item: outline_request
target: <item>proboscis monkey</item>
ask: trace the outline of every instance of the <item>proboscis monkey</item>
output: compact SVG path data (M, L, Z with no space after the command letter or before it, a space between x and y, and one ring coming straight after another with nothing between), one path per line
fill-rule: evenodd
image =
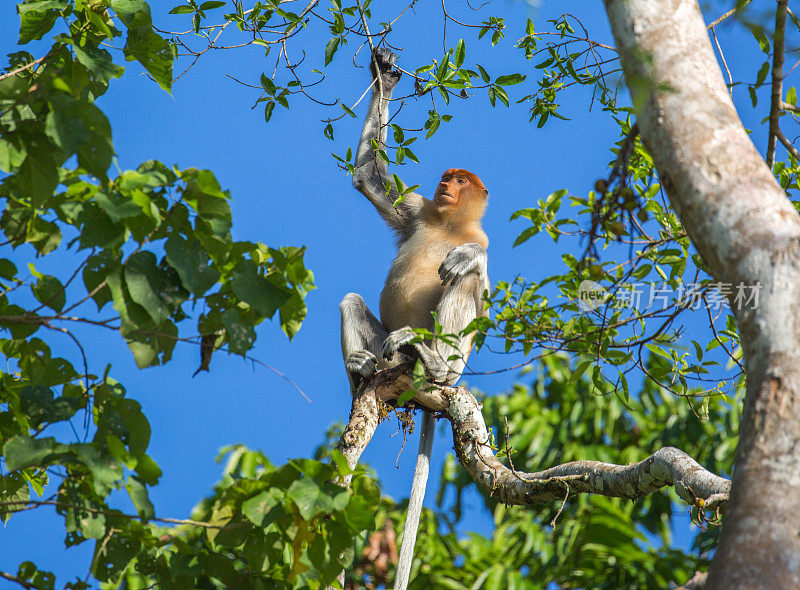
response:
M394 207L398 194L385 188L389 178L386 165L375 153L374 140L384 149L388 123L388 103L401 74L393 66L396 56L384 49L377 49L372 67L374 86L355 161L354 186L367 197L398 236L398 249L380 298L380 322L369 310L360 296L354 293L347 294L340 305L342 353L353 393L362 380L371 376L379 369L391 367L409 358L405 351L422 359L431 381L451 385L460 378L472 346L472 336L460 334L475 317L486 315L482 297L489 286L486 249L489 241L480 224L486 207L488 192L477 176L463 169L450 169L444 173L431 201L415 193L408 194L403 202ZM431 413L423 412L421 438L394 586L395 590L406 590L421 508L427 480L434 431ZM432 341L409 344L415 336L412 328L424 328L434 332L433 311L442 333L457 335L453 341L434 337Z

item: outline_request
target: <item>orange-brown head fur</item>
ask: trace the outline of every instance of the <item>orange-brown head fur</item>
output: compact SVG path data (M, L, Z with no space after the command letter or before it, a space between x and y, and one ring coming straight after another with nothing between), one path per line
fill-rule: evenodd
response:
M488 191L478 176L468 170L452 168L444 172L435 192L433 202L437 213L451 222L460 224L480 221L483 215L487 204Z

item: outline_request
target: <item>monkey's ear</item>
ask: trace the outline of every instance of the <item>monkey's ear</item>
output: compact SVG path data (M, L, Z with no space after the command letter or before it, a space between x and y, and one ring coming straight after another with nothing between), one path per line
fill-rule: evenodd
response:
M484 198L488 198L489 194L488 189L484 188L482 191Z

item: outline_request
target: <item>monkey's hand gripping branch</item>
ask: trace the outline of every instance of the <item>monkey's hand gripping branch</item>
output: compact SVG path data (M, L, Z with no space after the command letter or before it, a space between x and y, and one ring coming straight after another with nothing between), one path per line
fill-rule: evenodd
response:
M595 461L577 461L563 464L539 472L525 473L508 468L499 461L493 452L479 403L465 387L437 387L431 391L419 392L412 402L423 408L447 418L452 426L454 447L461 463L476 482L499 502L516 505L533 505L553 501L563 501L566 495L574 493L589 493L633 499L642 497L667 486L673 486L680 497L689 504L712 510L723 507L729 496L730 481L707 471L683 451L672 447L661 448L649 457L635 464L619 465ZM362 383L353 399L350 420L337 446L353 469L372 436L380 420L380 403L390 403L410 388L413 382L406 367L401 366L379 372L372 378Z

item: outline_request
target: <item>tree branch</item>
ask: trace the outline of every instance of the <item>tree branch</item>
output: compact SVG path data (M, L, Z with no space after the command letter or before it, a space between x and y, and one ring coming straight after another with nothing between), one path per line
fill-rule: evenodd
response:
M782 132L780 128L776 128L776 137L782 144L785 148L796 160L800 161L800 153L794 146L785 136Z
M778 0L777 4L773 45L773 55L771 101L769 117L769 130L766 158L766 162L771 171L773 167L776 143L780 133L779 122L781 112L784 54L784 48L786 13L788 0Z
M713 30L715 27L728 18L741 10L750 3L751 0L746 0L740 5L742 6L737 6L730 10L724 13L707 26L707 30Z
M100 509L87 506L72 504L57 500L46 500L38 501L30 500L28 501L0 501L0 507L5 507L16 512L20 512L37 508L43 506L52 506L56 507L69 508L90 513L123 518L145 522L160 522L178 525L188 525L211 529L222 529L225 525L219 525L206 522L187 519L166 518L154 517L147 519L137 514L127 514L115 509Z
M671 447L664 447L642 461L631 465L618 465L595 461L575 461L533 473L526 473L507 467L498 460L491 445L491 439L481 412L481 405L465 387L431 386L428 391L418 393L413 400L414 404L448 419L452 425L454 447L461 463L476 482L494 499L505 504L534 505L564 499L566 493L592 493L607 496L633 499L642 497L669 485L674 486L679 496L688 503L709 510L716 510L727 501L731 481L712 474L683 452ZM354 399L350 421L337 447L347 458L350 466L354 467L382 418L380 403L391 403L414 383L407 366L402 366L377 373L372 379L363 383Z
M49 57L51 52L48 52L47 54L41 57L15 69L0 75L0 81L16 75L24 71L33 67L42 62Z
M699 571L694 574L694 576L683 585L674 590L703 590L705 587L708 575L707 572L699 572Z
M16 583L25 588L30 589L34 589L38 587L35 585L18 577L3 571L0 571L0 578Z

